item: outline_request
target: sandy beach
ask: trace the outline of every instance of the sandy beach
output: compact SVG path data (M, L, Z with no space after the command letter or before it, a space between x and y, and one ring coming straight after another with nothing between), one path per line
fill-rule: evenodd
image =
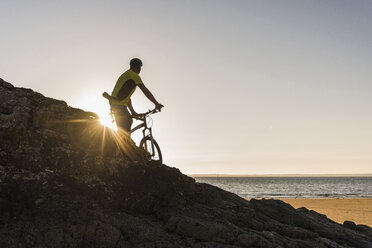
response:
M342 224L345 220L349 220L353 221L357 224L364 224L368 225L372 227L372 198L344 198L340 199L328 198L310 198L312 199L304 198L281 198L280 200L290 204L295 208L305 207L308 209L314 210L320 213L327 215L327 217L337 222Z

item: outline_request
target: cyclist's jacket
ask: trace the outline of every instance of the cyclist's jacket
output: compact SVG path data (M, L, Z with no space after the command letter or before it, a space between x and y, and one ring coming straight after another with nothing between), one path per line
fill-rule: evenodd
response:
M121 75L118 79L111 95L114 97L118 98L118 102L117 100L113 100L110 104L118 105L127 106L128 103L131 96L134 92L138 84L143 84L143 83L139 75L130 69L129 69Z

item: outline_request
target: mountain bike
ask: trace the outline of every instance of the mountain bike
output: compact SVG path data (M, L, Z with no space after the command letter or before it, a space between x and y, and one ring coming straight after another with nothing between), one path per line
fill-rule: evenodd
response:
M162 164L162 154L160 148L158 144L153 137L152 132L152 128L149 123L152 123L151 115L160 111L156 109L154 109L147 112L139 114L135 116L130 115L130 117L137 120L143 123L141 123L130 130L129 133L130 134L142 128L144 129L142 131L143 137L140 142L139 147L143 150L144 156L146 161L154 161L158 163ZM104 92L102 96L109 100L112 99L108 93ZM114 122L114 115L111 107L110 109L110 115L113 122Z

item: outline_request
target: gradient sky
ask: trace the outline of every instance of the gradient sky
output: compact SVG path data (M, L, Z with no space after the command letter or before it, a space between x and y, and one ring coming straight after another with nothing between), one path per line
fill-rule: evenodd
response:
M1 0L0 5L0 77L18 87L27 87L51 97L65 100L69 105L108 115L107 102L100 96L103 91L111 92L117 79L128 67L131 57L140 57L145 62L140 75L147 86L166 108L154 117L154 135L162 149L165 163L187 173L273 174L304 173L372 173L372 0L306 0L239 1L235 0L163 1L67 1L33 1ZM138 89L132 99L136 110L145 111L153 106Z

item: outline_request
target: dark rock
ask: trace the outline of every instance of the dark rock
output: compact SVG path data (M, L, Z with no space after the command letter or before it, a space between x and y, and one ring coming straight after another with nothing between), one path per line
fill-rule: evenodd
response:
M194 179L182 174L178 169L154 163L146 163L136 162L136 148L120 145L113 132L101 126L93 113L70 107L65 102L45 97L31 89L17 88L0 78L0 247L206 247L338 247L372 247L371 227L346 222L341 225L320 214L305 208L295 209L289 205L277 200L245 200L231 193L207 184L196 183Z
M361 232L370 237L372 237L372 228L366 225L359 224L361 225L357 225L357 231Z
M11 84L5 81L1 78L0 79L0 87L2 87L8 90L13 90L15 87Z
M272 245L268 240L257 234L252 232L248 232L238 236L238 242L239 246L244 247L265 247L269 248L273 246Z
M356 224L352 221L344 221L343 225L347 228L354 230L358 229L357 228Z

